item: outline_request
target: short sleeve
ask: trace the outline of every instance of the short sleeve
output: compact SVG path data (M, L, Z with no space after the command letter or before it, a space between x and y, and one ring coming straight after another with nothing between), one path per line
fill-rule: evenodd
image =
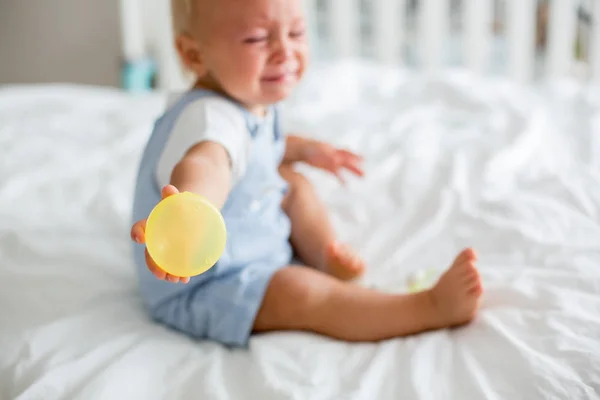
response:
M223 146L228 154L230 161L232 177L232 185L236 184L246 171L251 145L251 137L243 114L239 107L225 99L214 97L207 97L192 102L183 110L175 122L173 129L167 141L157 165L156 177L160 188L169 184L172 171L176 165L190 148L199 143L206 141L214 142Z

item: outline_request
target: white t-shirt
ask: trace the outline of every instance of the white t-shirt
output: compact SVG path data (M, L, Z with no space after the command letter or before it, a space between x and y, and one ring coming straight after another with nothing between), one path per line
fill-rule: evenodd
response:
M167 141L157 165L156 176L159 188L169 184L173 169L191 147L203 141L211 141L222 145L229 155L231 167L231 175L232 186L236 184L244 174L249 160L251 147L251 137L243 113L238 106L225 99L217 97L203 97L187 105L178 117Z

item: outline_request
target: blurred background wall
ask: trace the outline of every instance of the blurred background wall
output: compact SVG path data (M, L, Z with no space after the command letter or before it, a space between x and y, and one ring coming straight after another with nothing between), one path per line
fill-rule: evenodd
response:
M119 86L121 44L120 39L119 0L0 0L0 84L15 83L30 83L63 82Z

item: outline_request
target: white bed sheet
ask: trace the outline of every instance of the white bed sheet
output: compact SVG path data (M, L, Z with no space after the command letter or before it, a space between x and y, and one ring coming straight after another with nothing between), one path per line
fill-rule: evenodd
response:
M62 86L8 87L0 91L0 400L62 399L447 399L600 399L600 100L596 91L567 84L534 92L502 81L478 81L455 72L440 80L429 80L395 71L350 63L316 69L287 107L287 126L362 152L366 159L367 177L363 180L350 179L346 189L325 174L305 169L329 206L342 239L357 247L369 263L368 273L360 283L396 293L406 290L406 275L429 266L443 268L461 247L474 246L480 255L485 291L482 311L472 325L456 330L445 330L374 344L348 344L305 333L279 333L253 337L248 351L226 349L216 344L196 342L149 321L140 305L130 256L129 211L137 161L154 119L165 101L163 95L135 96L94 88Z

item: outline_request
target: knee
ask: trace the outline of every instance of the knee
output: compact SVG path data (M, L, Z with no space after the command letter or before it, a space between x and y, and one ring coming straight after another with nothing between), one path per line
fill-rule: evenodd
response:
M311 195L313 192L313 187L309 180L302 174L294 171L294 174L290 181L290 185L291 193L296 196L302 196L310 193Z
M320 291L311 284L310 274L315 271L310 271L305 267L287 267L277 272L273 277L265 294L262 305L255 322L255 330L262 331L276 329L305 329L315 309L315 304L319 303Z
M280 167L280 173L287 182L289 186L288 196L292 199L302 198L314 195L314 190L312 185L310 181L302 174L293 170L290 166Z
M315 296L319 293L311 283L310 275L314 271L302 266L291 266L282 270L273 277L273 286L277 288L284 288L288 297L286 308L291 315L301 316L311 308L310 306L315 300ZM282 299L283 296L276 296Z

